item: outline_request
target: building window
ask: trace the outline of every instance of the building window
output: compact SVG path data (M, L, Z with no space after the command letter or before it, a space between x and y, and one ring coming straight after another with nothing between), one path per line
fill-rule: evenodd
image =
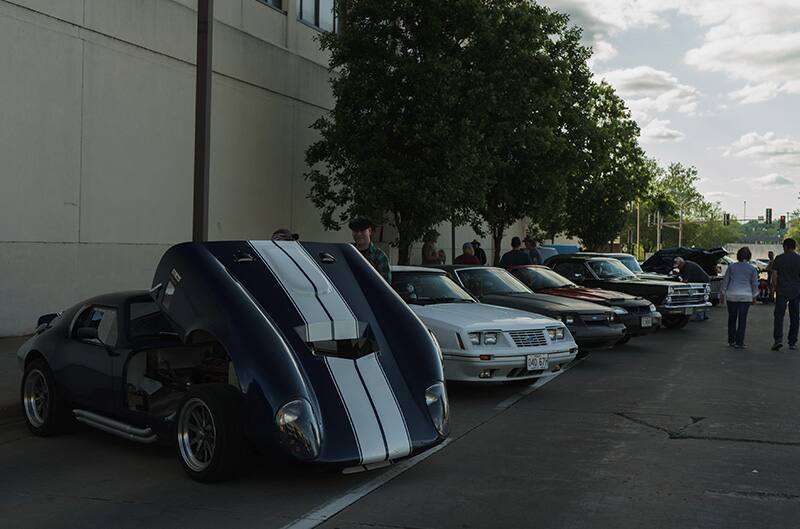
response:
M301 20L319 28L324 31L338 31L335 9L336 0L298 0L299 6L298 12Z
M277 9L282 10L283 8L282 4L284 0L257 0L260 1L260 2L273 7Z

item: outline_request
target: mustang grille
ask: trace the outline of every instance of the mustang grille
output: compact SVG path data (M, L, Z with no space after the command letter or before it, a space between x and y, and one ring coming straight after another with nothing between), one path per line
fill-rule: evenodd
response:
M542 346L547 345L547 341L544 330L526 330L522 331L513 331L508 333L517 347L525 347Z

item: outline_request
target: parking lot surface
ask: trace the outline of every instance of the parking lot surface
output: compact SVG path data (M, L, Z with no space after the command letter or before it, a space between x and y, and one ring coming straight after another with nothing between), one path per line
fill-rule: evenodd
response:
M757 306L751 310L747 350L733 350L725 345L725 311L715 308L710 322L692 323L681 331L663 331L614 350L596 352L544 386L450 386L452 436L448 443L434 453L381 470L346 476L316 471L266 459L254 459L244 475L235 481L213 485L195 484L185 476L172 449L133 444L83 427L68 435L46 439L31 437L15 413L0 414L0 527L17 528L252 527L399 528L594 528L687 527L708 528L797 527L800 511L800 432L797 423L800 352L771 352L771 307ZM15 375L0 370L0 398L16 395ZM2 341L4 362L10 354L10 341Z

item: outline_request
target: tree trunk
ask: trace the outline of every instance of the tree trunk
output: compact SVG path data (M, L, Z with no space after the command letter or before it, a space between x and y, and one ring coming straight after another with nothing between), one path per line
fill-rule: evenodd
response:
M495 266L499 266L501 251L502 241L504 233L504 225L499 225L495 226L489 226L492 233L493 247L493 257L492 264Z
M410 265L410 248L413 241L408 240L401 231L399 235L398 254L398 265Z

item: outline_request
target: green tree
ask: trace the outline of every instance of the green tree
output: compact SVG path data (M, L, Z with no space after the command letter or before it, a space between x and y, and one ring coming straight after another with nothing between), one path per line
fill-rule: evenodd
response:
M559 231L566 192L565 181L578 159L569 137L580 115L579 99L591 86L591 74L587 65L591 51L580 44L581 30L569 26L567 16L524 0L499 0L487 4L487 22L471 43L470 50L474 53L478 99L473 106L483 135L484 155L482 159L489 182L486 199L477 211L473 226L478 232L486 224L494 244L494 263L499 261L502 238L507 228L524 217L550 234Z
M338 229L343 221L355 214L366 214L379 223L391 222L398 230L399 263L408 263L410 245L432 227L446 220L461 219L484 202L485 172L477 170L483 153L481 131L475 125L470 104L475 86L470 43L485 22L486 11L482 0L340 0L336 5L342 23L340 33L327 33L320 37L322 48L330 52L335 109L312 124L321 138L307 150L308 179L311 183L310 198L322 213L322 224L328 229Z
M579 130L585 135L578 145L580 155L579 164L566 183L569 200L566 217L567 232L578 237L588 249L603 250L625 227L627 206L647 189L653 176L650 166L638 142L640 130L624 103L611 86L604 82L592 86L587 95L586 110L586 125Z

